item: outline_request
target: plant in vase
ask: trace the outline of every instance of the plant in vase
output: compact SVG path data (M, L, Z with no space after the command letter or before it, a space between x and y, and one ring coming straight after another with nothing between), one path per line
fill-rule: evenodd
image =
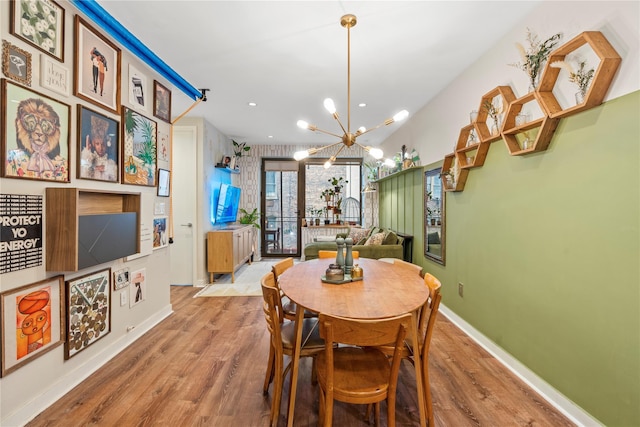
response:
M500 131L500 116L502 112L502 105L495 106L494 101L488 99L483 102L482 107L486 112L488 116L492 119L493 123L491 130L491 135L497 135Z
M234 164L234 168L237 167L239 158L242 157L243 153L250 151L251 147L247 146L245 142L239 143L232 139L232 141L234 152L235 160Z
M527 35L526 39L530 47L526 48L521 44L516 42L516 47L520 54L521 58L520 62L508 64L526 72L529 78L529 91L531 92L537 88L538 80L544 64L552 50L558 43L562 35L561 33L557 33L540 43L537 35L527 28Z
M259 221L260 215L255 207L252 212L249 212L243 208L238 209L242 215L239 220L240 224L253 225L255 228L260 229Z
M587 70L586 67L586 60L579 63L579 67L577 71L574 71L573 67L566 61L556 61L550 64L551 67L564 69L568 74L568 80L578 86L579 92L575 93L576 104L583 104L585 96L595 72L594 68Z
M328 182L335 187L334 188L335 193L340 193L342 188L344 187L344 184L348 183L348 180L346 180L342 177L336 178L337 177L333 177L328 180Z

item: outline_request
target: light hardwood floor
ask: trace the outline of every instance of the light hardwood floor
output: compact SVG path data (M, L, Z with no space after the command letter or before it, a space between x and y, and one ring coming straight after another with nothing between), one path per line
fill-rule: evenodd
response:
M172 287L171 296L174 313L49 408L35 418L28 426L268 426L271 395L263 396L262 389L268 352L268 335L261 307L262 297L191 298L199 289L188 287ZM482 349L443 316L439 314L431 348L430 372L436 426L569 426L573 424ZM301 369L295 415L295 426L317 426L317 388L310 383L310 360L304 360ZM397 426L419 426L413 370L410 364L403 362L398 389ZM337 402L335 406L334 426L367 426L363 420L364 406L348 405ZM287 386L284 393L279 425L285 426ZM386 406L382 405L382 423L386 426Z

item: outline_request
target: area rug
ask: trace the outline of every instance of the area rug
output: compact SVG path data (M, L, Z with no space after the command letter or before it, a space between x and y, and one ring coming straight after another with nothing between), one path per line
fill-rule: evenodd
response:
M236 271L235 276L235 283L231 283L231 274L225 274L216 278L214 283L207 285L193 297L213 297L236 296L261 296L262 294L260 281L263 275L270 271L272 266L277 260L273 261L266 261L254 262L250 265L246 264Z

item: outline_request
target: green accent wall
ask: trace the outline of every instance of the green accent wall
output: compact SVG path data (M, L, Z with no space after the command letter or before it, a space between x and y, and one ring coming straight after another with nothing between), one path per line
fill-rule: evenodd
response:
M446 267L424 258L422 191L423 170L419 168L380 182L380 225L414 235L414 261L439 278L443 284L443 301L445 305L575 403L607 426L640 426L640 92L635 92L597 107L561 120L547 151L519 157L510 156L502 139L493 143L483 166L470 171L464 191L446 194ZM457 296L458 282L464 283L464 298Z

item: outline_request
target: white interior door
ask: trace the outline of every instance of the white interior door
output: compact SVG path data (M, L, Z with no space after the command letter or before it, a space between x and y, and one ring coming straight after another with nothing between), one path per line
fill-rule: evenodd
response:
M172 177L172 185L174 237L174 241L170 248L171 271L170 284L175 285L185 285L192 286L195 275L195 249L194 232L196 224L196 158L197 132L196 127L184 126L174 128L173 134L172 155L173 164Z

